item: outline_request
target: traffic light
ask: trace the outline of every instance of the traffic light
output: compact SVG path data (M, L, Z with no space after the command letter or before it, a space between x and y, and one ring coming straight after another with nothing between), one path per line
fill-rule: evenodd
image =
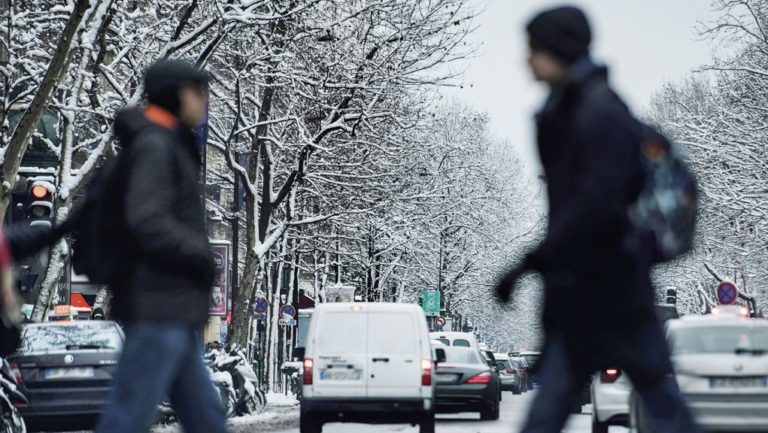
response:
M28 192L27 197L28 201L27 208L27 218L31 226L39 226L37 225L51 226L54 213L54 207L55 187L52 183L42 180L30 179L28 182Z

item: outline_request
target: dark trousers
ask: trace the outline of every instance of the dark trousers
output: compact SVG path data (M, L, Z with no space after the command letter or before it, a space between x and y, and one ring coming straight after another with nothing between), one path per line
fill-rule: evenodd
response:
M202 347L193 330L186 326L158 323L137 323L129 326L126 332L126 341L118 366L115 381L106 406L94 433L147 433L156 417L158 406L166 396L170 397L171 403L186 433L225 433L227 429L223 406L214 388L202 358Z
M552 335L547 338L541 365L538 373L540 388L533 402L524 428L521 433L560 433L572 409L578 403L580 393L589 380L592 372L585 371L579 372L573 368L562 336ZM674 377L667 375L652 376L639 374L630 369L627 373L650 415L653 419L658 433L695 433L700 431L695 425ZM666 344L663 340L654 344Z

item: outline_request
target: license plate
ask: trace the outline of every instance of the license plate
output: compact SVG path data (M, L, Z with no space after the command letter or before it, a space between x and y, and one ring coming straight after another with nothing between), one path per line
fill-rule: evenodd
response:
M82 378L90 378L94 376L94 369L90 367L86 367L84 368L60 368L46 369L44 375L46 379L53 379L51 380L59 379Z
M455 374L437 374L436 377L436 382L440 384L446 384L455 383L457 379L457 375Z
M358 369L324 369L320 371L320 380L341 381L356 381L361 379L362 372Z
M768 387L768 381L766 377L716 377L710 379L711 387L714 388L764 388Z

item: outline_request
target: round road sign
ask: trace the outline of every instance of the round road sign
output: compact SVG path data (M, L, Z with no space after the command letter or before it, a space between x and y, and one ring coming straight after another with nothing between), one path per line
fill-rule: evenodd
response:
M440 327L442 328L446 323L446 318L442 316L439 316L435 318L435 324Z
M260 314L265 314L269 308L269 304L266 298L262 296L261 296L256 299L254 306L254 309L255 313Z
M283 305L280 309L280 316L285 319L292 319L295 315L296 311L294 307L292 305L288 304L287 305Z
M723 281L718 285L717 290L717 297L719 302L723 305L729 305L733 303L737 300L738 296L738 289L734 283L727 281Z

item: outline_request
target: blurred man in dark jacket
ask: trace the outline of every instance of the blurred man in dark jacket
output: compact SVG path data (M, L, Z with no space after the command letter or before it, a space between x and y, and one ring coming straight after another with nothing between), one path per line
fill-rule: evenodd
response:
M221 433L227 431L223 410L202 360L202 348L196 334L206 320L215 269L204 220L205 214L198 180L201 158L193 130L205 117L208 75L185 62L164 60L152 65L145 76L146 107L127 109L117 114L114 131L124 148L120 158L125 158L125 227L114 227L126 231L128 257L122 282L113 283L113 314L126 323L126 341L109 401L95 431L99 433L136 433L148 431L154 419L158 405L164 397L169 396L186 433Z
M587 19L581 10L571 7L561 7L538 14L527 26L531 51L529 63L536 80L546 83L552 92L537 117L538 149L546 179L549 202L549 226L547 234L540 246L528 254L522 264L504 276L497 288L498 297L507 302L516 281L523 272L531 270L542 273L546 290L543 318L546 342L539 366L541 389L531 409L524 433L552 433L560 431L582 388L594 371L605 368L621 368L630 378L657 422L660 432L696 432L695 427L675 382L669 375L672 369L663 335L654 315L654 294L649 275L652 245L648 238L632 227L626 209L638 196L645 181L640 158L640 126L621 99L607 86L607 68L596 65L589 56L591 33Z

